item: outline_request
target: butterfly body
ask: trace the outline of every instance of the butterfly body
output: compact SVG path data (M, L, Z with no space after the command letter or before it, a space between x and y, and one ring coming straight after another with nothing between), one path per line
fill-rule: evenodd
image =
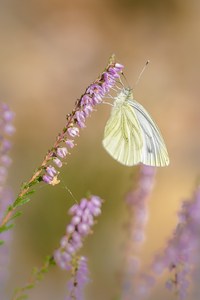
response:
M139 103L134 100L132 90L129 88L123 88L120 92L114 99L113 107L111 113L111 115L105 127L103 143L104 147L111 156L119 162L128 166L132 166L141 163L152 166L167 166L169 163L168 153L163 139L158 128L148 113Z

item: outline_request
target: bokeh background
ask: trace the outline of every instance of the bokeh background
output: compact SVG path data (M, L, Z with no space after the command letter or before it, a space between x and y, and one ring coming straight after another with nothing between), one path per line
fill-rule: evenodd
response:
M176 224L176 213L182 200L190 196L198 179L200 160L200 141L199 137L200 121L200 79L200 2L196 0L187 1L175 0L103 0L99 1L63 0L0 0L0 99L6 101L16 113L15 125L17 130L14 138L13 161L9 181L17 195L21 182L30 178L33 171L40 163L47 150L53 143L57 134L62 128L65 122L65 115L71 111L75 101L104 68L111 53L115 53L119 62L125 65L125 74L130 84L134 84L147 59L151 61L134 93L137 100L144 105L159 125L166 142L170 156L171 163L169 167L157 170L156 185L149 205L150 213L146 244L140 255L144 264L148 264L156 251L162 248ZM61 173L62 184L54 187L41 185L29 204L23 208L23 214L16 223L12 248L11 275L8 292L9 298L12 289L25 283L29 277L33 266L40 266L46 255L51 254L57 246L68 221L67 210L75 202L64 186L68 187L78 200L89 191L99 195L105 199L102 215L94 230L94 234L87 239L83 252L88 255L92 281L87 290L87 299L114 299L116 287L116 274L119 264L124 233L122 227L126 214L123 198L127 190L136 182L138 167L130 168L122 166L110 158L101 145L104 127L110 112L110 106L101 105L87 122L87 128L82 131L81 136L77 141L78 145L73 151ZM64 299L66 280L66 274L54 268L38 286L30 293L30 299ZM173 299L160 285L154 292L152 299Z

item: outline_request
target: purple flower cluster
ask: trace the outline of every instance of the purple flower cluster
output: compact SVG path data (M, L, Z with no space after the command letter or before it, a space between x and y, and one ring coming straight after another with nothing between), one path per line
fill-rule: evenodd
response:
M66 145L59 145L54 151L52 156L52 160L55 166L50 165L45 169L45 173L42 180L48 184L54 185L60 182L57 178L59 173L55 167L62 168L62 160L70 153L70 149L74 147L74 138L79 137L80 128L84 128L86 119L91 113L96 105L102 103L104 97L116 83L117 79L120 79L120 74L124 66L118 63L113 63L102 73L101 77L92 84L87 88L85 93L80 99L77 104L76 108L72 114L68 115L68 121L66 126L64 130L65 134L63 135L62 142Z
M8 168L11 163L11 159L9 155L10 150L12 145L9 139L15 131L15 129L13 125L14 113L9 109L8 105L4 103L0 103L0 219L2 220L4 216L4 213L8 205L13 202L13 196L11 190L6 186L6 182L8 173ZM3 298L3 289L6 284L8 277L9 271L8 273L9 257L9 248L12 236L10 231L6 231L1 234L1 239L5 242L0 248L0 280L1 284L0 285L1 295Z
M88 269L87 258L83 256L81 256L78 260L76 264L76 268L74 269L74 273L70 280L69 280L67 285L68 291L68 295L66 299L67 300L72 300L74 299L79 300L83 300L84 298L84 289L86 285L87 284L88 284L90 280L89 277L89 273Z
M145 227L148 220L148 201L152 191L154 184L155 168L153 167L142 165L140 171L138 186L135 190L130 191L126 197L126 201L130 215L131 215L129 219L131 223L129 227L131 231L131 242L138 245L144 242L145 238Z
M4 290L8 282L9 277L10 273L9 271L10 257L10 251L12 239L12 233L10 230L2 233L1 234L1 238L4 242L4 244L0 246L0 294L2 298L3 296ZM1 192L0 203L0 210L1 218L3 217L3 213L8 205L12 203L13 201L13 194L10 189L5 187L3 191Z
M10 150L12 145L9 139L10 135L11 137L15 131L15 129L13 125L14 114L5 103L0 103L0 196L3 191L6 182L8 170L8 168L12 162L9 153ZM1 208L0 212L4 211Z
M200 207L200 187L198 187L192 199L183 202L180 212L178 214L179 221L177 226L173 233L172 237L168 241L164 250L155 256L149 269L144 273L136 274L136 282L138 283L133 285L133 279L132 281L132 298L126 297L122 299L146 299L146 298L155 285L157 281L164 271L168 271L170 273L170 277L166 283L166 288L169 290L174 292L179 300L183 300L188 298L188 294L189 288L193 282L198 284L199 279L194 276L200 273L199 252L200 254L200 213L199 215ZM199 299L199 292L197 297L193 299ZM129 289L131 284L129 283Z
M91 228L94 224L95 220L94 219L101 213L101 209L102 201L98 196L92 196L88 199L84 198L80 201L80 204L75 204L70 208L69 213L72 217L70 224L66 227L66 234L61 240L60 244L60 248L56 250L54 254L54 258L57 264L63 269L68 270L72 269L73 265L73 259L76 255L79 249L82 247L84 238L91 232Z
M128 239L126 247L125 260L123 275L122 292L122 299L124 300L139 299L146 294L146 289L147 285L151 284L152 278L145 276L141 276L140 271L140 264L141 266L139 255L140 247L143 243L145 239L145 230L146 224L148 220L148 201L150 197L154 184L155 172L155 168L143 165L141 165L138 185L136 189L132 190L127 194L126 199L129 215L129 220L126 228L128 232ZM145 280L145 286L143 283Z
M175 291L178 295L178 299L182 300L187 298L188 289L191 284L192 275L199 266L200 238L199 239L200 233L200 187L198 187L194 195L192 200L184 201L181 209L178 214L179 222L174 232L173 237L169 240L164 252L160 257L160 264L164 270L164 268L168 268L173 277L166 282L166 287ZM157 265L156 259L154 262L154 269Z

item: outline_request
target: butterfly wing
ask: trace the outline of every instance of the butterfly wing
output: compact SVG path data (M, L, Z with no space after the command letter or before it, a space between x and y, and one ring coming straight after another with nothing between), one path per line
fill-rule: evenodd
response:
M133 101L129 100L128 101L129 105L134 108L138 121L142 130L143 144L142 154L141 161L144 164L152 166L165 166L169 165L169 159L167 150L164 141L160 132L157 126L142 105L141 105L134 100Z
M112 110L111 115L105 127L103 143L104 147L111 156L119 162L123 164L128 166L132 166L137 164L141 161L142 157L142 151L143 145L141 129L135 113L134 108L125 101L122 105L114 106Z

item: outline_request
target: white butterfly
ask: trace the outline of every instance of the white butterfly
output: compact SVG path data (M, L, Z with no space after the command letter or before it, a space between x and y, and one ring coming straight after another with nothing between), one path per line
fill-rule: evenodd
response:
M128 166L132 166L141 163L151 166L167 166L169 163L168 153L163 139L157 126L144 108L133 99L133 94L131 88L123 88L118 95L114 98L114 102L110 117L105 127L103 145L109 154L120 163Z

